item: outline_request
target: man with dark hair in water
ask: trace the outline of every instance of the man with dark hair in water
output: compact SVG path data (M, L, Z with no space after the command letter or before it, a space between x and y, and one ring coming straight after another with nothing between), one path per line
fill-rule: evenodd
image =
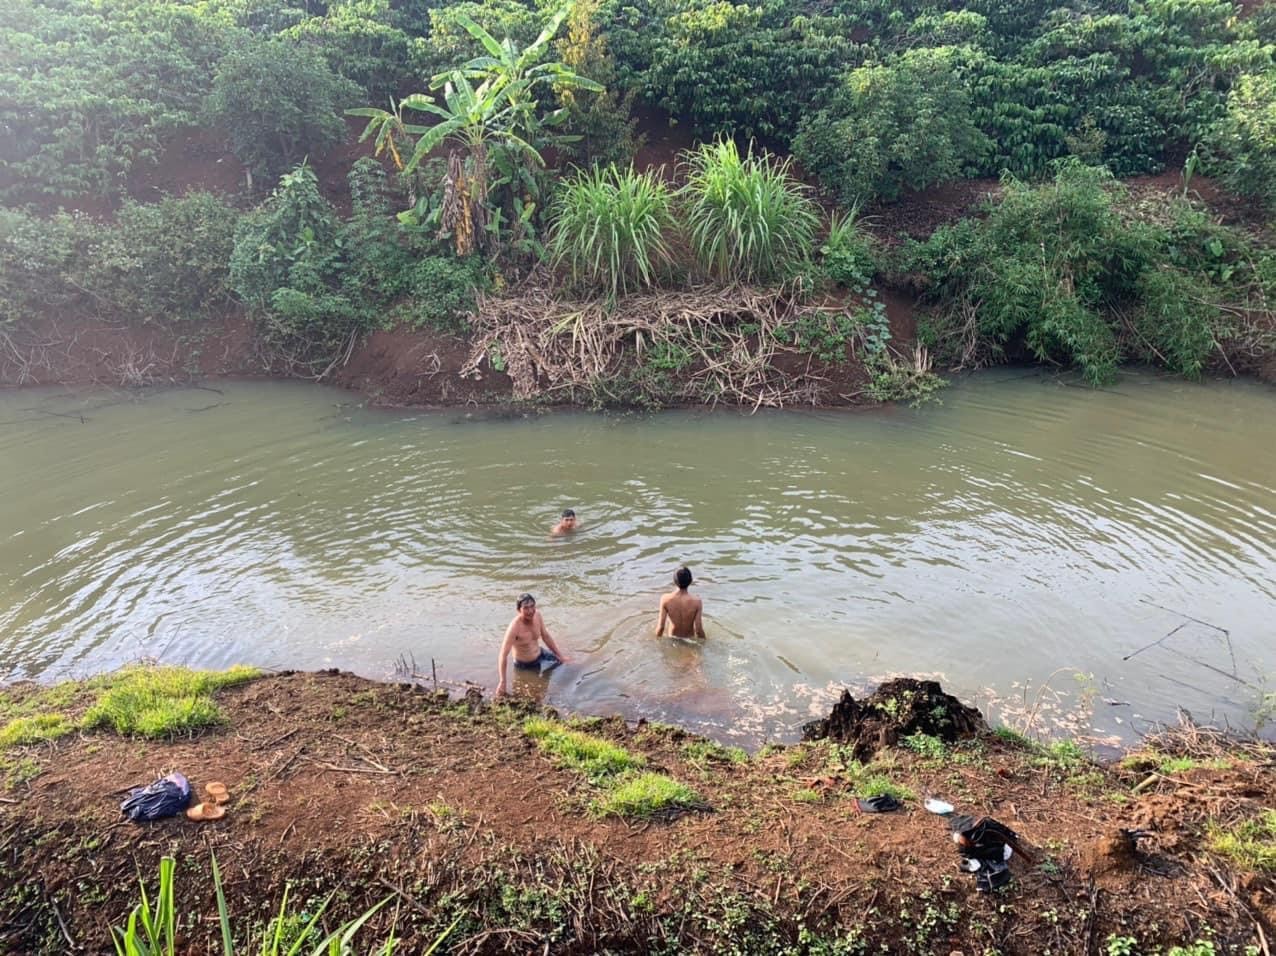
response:
M551 535L557 536L573 533L577 528L577 518L573 509L568 508L563 510L559 521L551 530Z
M512 649L515 658L514 666L520 669L540 671L543 667L549 669L561 663L569 663L567 656L563 653L547 630L532 595L524 592L516 601L517 612L506 631L498 658L499 680L496 691L498 696L505 694L508 658ZM548 651L540 647L541 640L547 645Z
M692 582L692 572L684 566L677 569L674 576L675 590L662 596L660 600L660 614L656 636L665 636L666 624L670 626L671 636L686 638L694 637L706 638L702 620L702 600L690 595L687 590Z

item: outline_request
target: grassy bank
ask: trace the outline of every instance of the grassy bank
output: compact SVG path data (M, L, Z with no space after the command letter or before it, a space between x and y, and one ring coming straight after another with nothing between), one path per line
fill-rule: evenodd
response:
M354 952L422 953L553 952L1156 954L1261 953L1276 918L1273 750L1189 728L1166 734L1114 766L1099 766L1071 742L1042 746L1004 731L951 746L920 734L862 764L831 741L767 748L753 756L662 726L490 706L475 692L465 701L335 673L192 675L143 669L50 688L16 685L1 694L0 953L110 952L111 927L124 927L144 881L151 904L171 897L176 952L222 952L225 931L238 952L284 952L299 939L308 953L334 930L351 929ZM987 896L961 871L944 823L916 802L933 793L966 813L991 815L1020 832L1032 858L1014 857L1012 885ZM117 806L126 789L178 769L199 788L212 779L227 782L232 796L223 820L199 824L179 817L143 825L122 822ZM893 792L906 804L900 813L858 813L854 797Z

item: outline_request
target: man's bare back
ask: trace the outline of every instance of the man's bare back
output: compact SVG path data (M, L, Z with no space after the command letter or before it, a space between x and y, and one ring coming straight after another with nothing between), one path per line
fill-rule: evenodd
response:
M671 636L687 638L694 637L702 638L706 637L703 625L703 605L700 599L689 594L687 590L691 583L692 578L690 570L682 566L675 574L675 590L662 596L660 600L660 614L656 635L665 636L667 626Z

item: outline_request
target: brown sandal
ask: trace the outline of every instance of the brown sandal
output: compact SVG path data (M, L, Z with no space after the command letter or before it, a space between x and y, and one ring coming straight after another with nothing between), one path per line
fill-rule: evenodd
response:
M228 802L230 798L226 784L219 782L210 782L206 784L204 789L209 801L216 804L224 804Z
M190 819L196 821L208 821L220 819L225 815L225 808L215 803L201 803L186 809L186 816Z

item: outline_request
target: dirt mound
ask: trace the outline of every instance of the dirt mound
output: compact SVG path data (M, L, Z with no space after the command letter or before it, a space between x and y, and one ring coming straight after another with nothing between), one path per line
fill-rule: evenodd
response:
M830 739L853 746L855 759L867 761L880 750L897 744L901 738L920 733L937 737L949 743L987 731L988 727L981 713L944 692L938 682L901 678L884 683L862 701L858 701L846 689L827 717L809 722L802 727L804 740Z

